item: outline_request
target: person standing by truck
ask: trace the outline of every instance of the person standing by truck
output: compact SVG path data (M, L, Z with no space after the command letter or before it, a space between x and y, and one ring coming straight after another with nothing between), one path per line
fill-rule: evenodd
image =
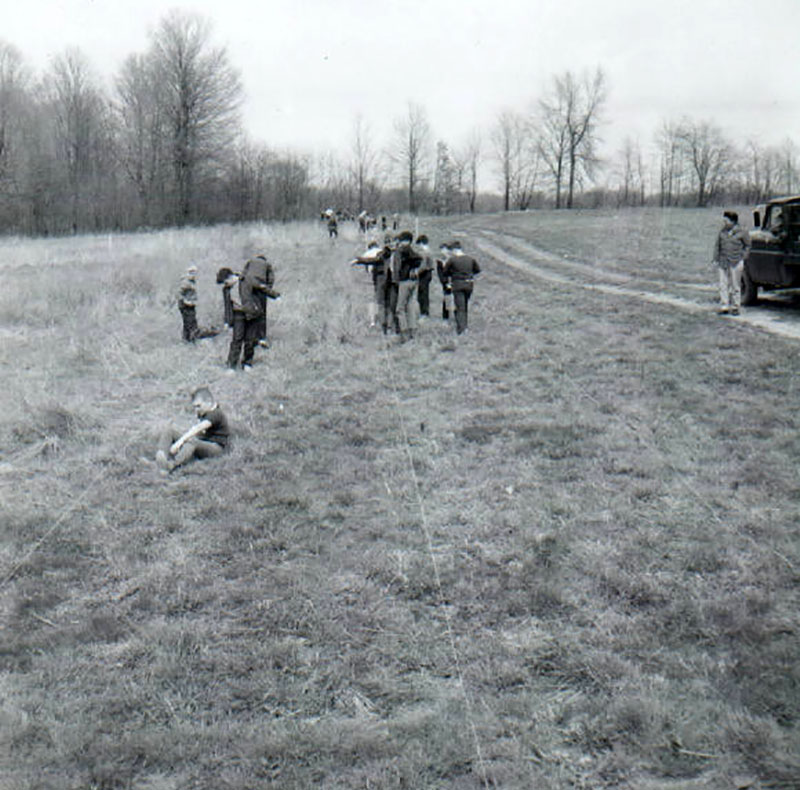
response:
M749 233L738 224L738 214L734 211L724 211L723 216L724 227L718 233L714 250L713 261L719 269L719 284L720 306L718 314L739 315L741 303L742 276L744 268L744 261L749 251L750 245Z

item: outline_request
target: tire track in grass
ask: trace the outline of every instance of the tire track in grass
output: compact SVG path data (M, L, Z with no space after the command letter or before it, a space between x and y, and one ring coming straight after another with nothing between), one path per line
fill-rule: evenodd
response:
M560 268L574 271L585 276L590 280L600 282L604 280L621 284L643 284L663 287L668 284L678 288L713 293L717 293L717 287L713 285L681 281L671 281L635 276L629 273L621 273L582 262L568 259L538 247L520 237L508 234L504 237L508 245L520 252L532 255L539 259L557 264ZM491 235L498 236L495 231Z
M686 298L668 295L606 282L588 281L579 275L575 276L549 268L546 264L557 265L575 271L579 267L592 271L583 264L565 263L558 257L548 253L540 257L537 252L537 262L515 256L484 238L477 238L473 241L479 249L502 263L527 274L560 285L583 288L587 290L664 305L696 314L704 313L709 314L713 308L706 302L702 303ZM745 308L745 313L735 318L726 318L773 334L794 340L800 340L800 324L785 322L756 307ZM621 275L613 275L615 280Z

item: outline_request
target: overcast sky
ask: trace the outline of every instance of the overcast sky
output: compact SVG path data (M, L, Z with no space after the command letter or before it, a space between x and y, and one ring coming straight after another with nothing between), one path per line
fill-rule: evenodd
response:
M313 152L348 148L354 117L361 112L377 144L390 140L393 119L403 114L409 99L425 106L434 136L457 147L475 126L487 130L502 109L527 110L547 88L554 74L604 68L609 90L603 131L605 156L612 156L628 134L648 147L661 120L688 116L716 121L736 143L752 136L766 143L781 143L787 136L800 141L800 0L537 0L188 0L173 7L197 12L213 21L213 43L226 46L232 63L240 70L246 94L242 117L249 135L274 147ZM4 0L0 38L16 46L39 73L50 58L68 47L79 47L108 84L127 55L147 48L148 34L172 4L163 0Z

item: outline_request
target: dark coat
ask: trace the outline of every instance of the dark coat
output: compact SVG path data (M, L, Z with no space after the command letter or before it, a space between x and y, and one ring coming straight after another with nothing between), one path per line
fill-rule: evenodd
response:
M262 256L258 256L247 261L241 276L239 287L240 298L243 311L248 318L257 318L266 314L266 297L271 293L274 282L274 271L272 265Z

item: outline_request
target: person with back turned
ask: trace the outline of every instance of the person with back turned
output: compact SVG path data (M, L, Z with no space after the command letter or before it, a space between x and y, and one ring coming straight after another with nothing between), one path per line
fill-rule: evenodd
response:
M468 329L468 304L473 291L473 283L476 276L480 274L481 270L476 260L463 252L461 242L457 240L449 244L451 255L443 266L442 275L450 282L454 303L457 334L463 334Z

